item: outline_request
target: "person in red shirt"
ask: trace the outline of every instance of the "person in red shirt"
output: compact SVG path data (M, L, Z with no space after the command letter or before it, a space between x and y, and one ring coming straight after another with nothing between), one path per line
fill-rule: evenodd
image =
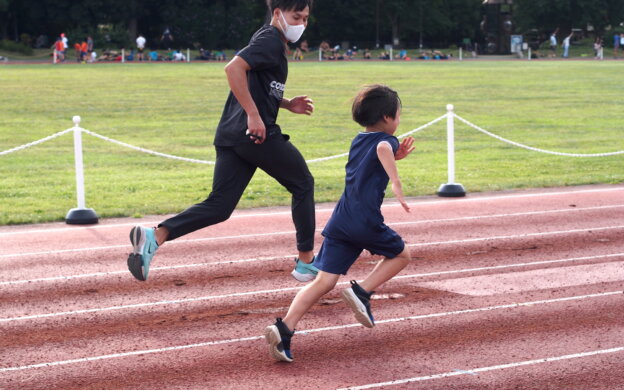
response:
M88 46L87 42L83 40L83 41L80 46L81 46L81 51L80 58L83 63L86 61L86 58L88 50Z
M54 45L54 49L56 56L56 63L65 61L64 60L64 45L61 38L59 36L56 41Z
M79 43L75 43L74 46L76 58L77 62L80 62L81 58L81 46Z

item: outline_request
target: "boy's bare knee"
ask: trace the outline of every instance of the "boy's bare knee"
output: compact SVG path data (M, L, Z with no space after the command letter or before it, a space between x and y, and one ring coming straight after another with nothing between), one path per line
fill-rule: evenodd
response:
M339 275L330 274L325 272L321 271L313 282L313 283L318 289L323 291L323 294L327 293L333 289L338 281Z
M407 266L411 260L411 256L409 250L410 249L405 248L395 259L399 260L400 261L405 265L403 266Z

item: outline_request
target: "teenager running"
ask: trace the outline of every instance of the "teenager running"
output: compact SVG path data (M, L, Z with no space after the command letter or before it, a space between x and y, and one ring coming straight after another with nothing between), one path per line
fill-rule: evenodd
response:
M405 211L410 212L409 207L405 201L395 161L404 158L414 150L414 138L408 137L400 143L394 135L400 121L400 102L397 92L385 86L373 85L363 89L354 100L352 111L353 119L366 129L357 135L352 142L346 167L345 189L322 233L325 238L315 262L319 272L315 280L297 293L284 319L278 318L274 324L266 328L265 337L269 347L270 356L278 360L293 362L290 344L297 324L304 314L324 295L334 288L341 274L345 275L364 249L385 257L361 283L351 280L351 287L342 291L342 298L351 309L359 323L371 329L375 325L369 302L374 290L400 272L410 262L410 254L401 237L385 224L380 208L389 179L392 183L392 190Z
M248 46L241 50L225 67L228 82L231 89L214 140L216 155L212 191L207 199L164 221L155 228L133 227L130 233L130 240L134 251L128 256L128 268L134 277L142 281L147 280L150 265L157 249L164 243L205 227L227 220L230 216L258 167L274 178L292 194L292 216L295 227L298 253L292 275L298 280L304 282L315 278L317 271L313 264L314 258L313 247L315 227L314 180L303 157L276 122L280 107L297 114L311 115L314 109L312 100L305 96L300 96L289 99L283 97L288 71L288 65L285 53L287 41L294 42L298 41L307 25L313 0L268 0L271 17L270 24L262 27L252 37Z

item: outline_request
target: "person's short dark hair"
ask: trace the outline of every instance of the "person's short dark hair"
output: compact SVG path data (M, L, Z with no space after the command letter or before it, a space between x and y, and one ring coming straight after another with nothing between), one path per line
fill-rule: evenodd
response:
M307 7L311 10L313 4L313 0L267 0L267 4L271 12L271 13L277 8L286 11L301 11Z
M401 101L396 91L384 85L368 85L361 90L355 98L352 107L352 119L363 127L372 126L384 119L385 116L395 119L397 111L401 106Z

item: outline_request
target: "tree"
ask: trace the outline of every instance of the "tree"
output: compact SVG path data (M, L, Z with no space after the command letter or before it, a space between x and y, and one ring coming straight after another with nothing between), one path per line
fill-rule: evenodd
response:
M616 26L624 20L624 8L621 0L515 0L516 18L522 31L534 28L546 33L550 33L558 27L564 32L569 32L573 28L584 28L591 24L599 35L609 26Z

